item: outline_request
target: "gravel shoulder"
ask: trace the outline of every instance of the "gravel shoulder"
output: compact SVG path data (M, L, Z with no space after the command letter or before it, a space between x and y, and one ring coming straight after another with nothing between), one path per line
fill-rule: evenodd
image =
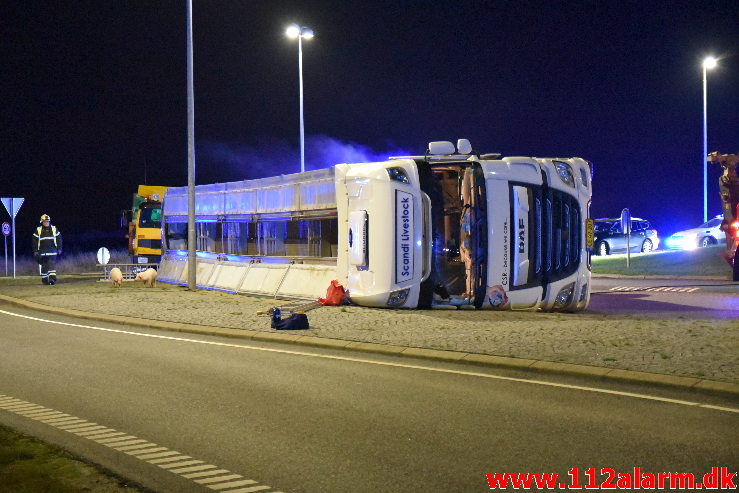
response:
M316 308L307 312L311 329L300 334L334 339L542 360L657 373L739 383L739 322L730 320L707 320L692 318L665 319L634 316L614 316L592 311L578 314L523 312L500 312L465 310L389 310L346 306ZM37 285L38 279L21 279L0 282L0 293L50 306L91 312L218 327L271 332L268 316L257 314L275 306L286 308L297 303L288 301L203 290L192 292L183 287L160 283L154 288L144 288L139 284L126 281L121 289L113 289L110 284L86 279L63 279L55 286Z

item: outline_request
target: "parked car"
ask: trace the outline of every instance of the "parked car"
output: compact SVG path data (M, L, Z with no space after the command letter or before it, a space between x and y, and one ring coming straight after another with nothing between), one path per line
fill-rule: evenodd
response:
M622 230L620 219L616 218L602 218L594 220L594 250L597 255L608 255L614 253L626 253L627 247L627 237ZM657 230L653 228L647 220L636 218L632 218L631 234L629 240L629 250L632 252L649 252L659 247L659 239Z
M719 215L697 227L675 233L665 240L665 247L672 249L679 249L690 250L695 248L712 246L717 244L725 238L725 234L720 228L723 219L723 215Z

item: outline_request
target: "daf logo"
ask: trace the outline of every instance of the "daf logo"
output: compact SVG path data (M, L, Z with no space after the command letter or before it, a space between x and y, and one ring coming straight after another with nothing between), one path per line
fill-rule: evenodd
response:
M525 244L526 237L525 224L523 219L519 219L518 238L518 253L525 253L525 249L526 243Z

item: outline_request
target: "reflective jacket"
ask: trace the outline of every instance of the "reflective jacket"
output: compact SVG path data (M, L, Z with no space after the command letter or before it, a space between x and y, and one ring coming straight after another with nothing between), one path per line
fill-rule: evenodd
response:
M43 256L50 255L57 255L62 249L62 237L56 226L51 225L47 227L41 226L37 227L33 235L33 248L34 254L39 254Z

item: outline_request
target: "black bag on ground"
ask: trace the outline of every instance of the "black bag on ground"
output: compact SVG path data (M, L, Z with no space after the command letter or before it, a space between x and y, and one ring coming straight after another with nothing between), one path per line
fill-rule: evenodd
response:
M276 322L275 325L275 329L280 330L305 330L309 329L309 325L307 316L303 313L294 313L289 316Z

